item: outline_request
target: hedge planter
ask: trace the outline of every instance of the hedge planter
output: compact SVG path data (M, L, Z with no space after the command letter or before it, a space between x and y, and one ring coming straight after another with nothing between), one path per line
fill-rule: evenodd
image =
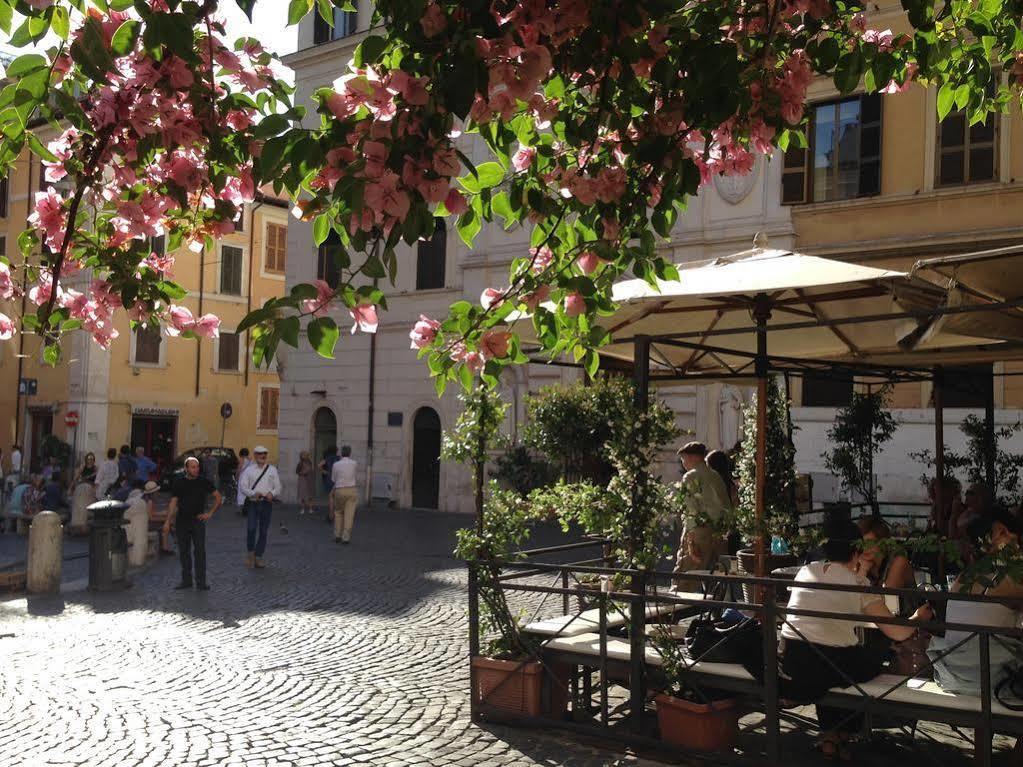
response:
M737 738L739 713L738 700L733 697L705 703L697 703L661 694L656 697L656 709L661 739L666 743L689 750L703 752L716 752L732 749Z
M502 660L483 657L473 657L471 663L474 674L473 695L476 702L504 712L535 717L540 715L542 711L543 666L539 662Z

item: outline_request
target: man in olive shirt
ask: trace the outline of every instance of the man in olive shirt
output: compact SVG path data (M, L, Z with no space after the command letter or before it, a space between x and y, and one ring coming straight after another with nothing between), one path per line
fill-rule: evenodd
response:
M221 505L222 496L210 481L200 475L200 461L191 455L185 462L185 476L175 480L172 486L172 495L164 528L165 534L169 532L172 526L176 528L181 566L181 581L175 589L190 589L193 584L192 576L193 554L194 548L195 585L198 590L209 590L206 577L206 564L205 531L206 523ZM213 498L213 506L206 512L206 500L211 494Z
M727 553L727 547L722 533L731 527L733 512L728 491L721 476L706 464L707 449L701 442L689 442L678 451L684 474L683 479L685 506L681 511L684 530L677 555L675 572L698 569L710 569L721 554Z

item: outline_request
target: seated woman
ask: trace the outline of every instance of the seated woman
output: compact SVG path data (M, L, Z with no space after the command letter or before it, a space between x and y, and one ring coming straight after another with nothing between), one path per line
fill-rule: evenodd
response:
M891 540L891 531L888 525L880 516L869 516L861 518L857 523L862 536L860 563L860 574L866 577L874 586L888 588L915 588L916 583L914 570L907 556L903 553L891 550L890 546L883 542Z
M826 561L813 562L801 568L795 579L795 584L807 584L807 587L793 586L790 595L788 608L844 614L850 616L849 620L792 615L787 617L781 633L783 639L781 689L783 697L802 702L818 701L831 687L845 687L870 680L881 673L882 655L875 648L860 646L856 626L872 623L869 618L891 618L892 614L880 596L852 591L831 591L812 588L812 584L824 584L868 587L870 582L860 573L860 530L853 522L837 522L829 527L824 550ZM851 755L845 744L862 725L862 716L818 705L817 714L821 735L819 747L824 757L850 760ZM903 641L916 633L913 627L881 624L877 626L890 640ZM932 617L926 604L914 613L910 620L925 621Z
M155 501L155 494L159 491L160 487L156 481L147 481L140 493L146 499L149 524L148 530L160 532L160 542L159 555L172 555L174 551L169 544L170 533L163 528L169 512L165 509L158 512Z
M981 685L979 639L975 637L940 658L941 654L967 639L969 632L948 630L944 638L934 637L928 653L934 660L935 680L946 692L979 696ZM949 599L947 605L946 622L1006 628L1014 628L1018 625L1019 613L1010 607L996 602L962 601ZM992 556L1007 546L1019 547L1021 530L1019 520L1001 507L989 511L990 523L984 554ZM992 690L1009 674L1014 663L1013 640L993 640L989 642ZM976 582L969 586L969 593L1005 598L1023 598L1023 585L1006 575L989 587ZM953 593L966 590L966 581L961 575L952 586Z

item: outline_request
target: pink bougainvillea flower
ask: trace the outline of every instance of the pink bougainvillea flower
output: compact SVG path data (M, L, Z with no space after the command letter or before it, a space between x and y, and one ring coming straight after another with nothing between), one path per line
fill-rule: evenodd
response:
M359 330L368 333L375 333L378 326L378 320L376 308L373 304L360 304L349 310L349 312L354 322L352 329L353 334Z
M584 274L589 275L593 274L604 262L597 254L591 251L585 251L576 258L576 264Z
M450 188L444 201L445 208L453 215L458 216L464 213L468 210L468 205L463 195L456 189Z
M187 307L176 305L171 305L168 312L168 324L166 327L166 334L171 337L176 337L183 333L194 329L196 322L192 313Z
M486 288L481 295L480 302L484 309L497 308L503 302L506 290L503 288Z
M15 327L13 321L6 315L0 312L0 341L4 340L8 340L15 334Z
M195 334L201 337L210 338L219 338L219 329L221 322L219 318L212 314L204 314L195 321L194 328Z
M437 3L432 2L427 5L425 12L420 20L420 24L426 37L431 38L436 36L445 30L447 26L447 18L443 11Z
M525 170L534 162L536 155L536 149L532 147L522 147L512 156L512 165L515 170L520 172Z
M417 349L422 349L430 345L435 340L438 333L440 331L441 323L424 315L420 315L419 319L414 326L409 335L411 342L410 348Z
M0 262L0 300L7 300L13 298L16 292L16 284L11 276L9 267L6 263Z
M540 304L548 300L550 296L550 287L547 285L542 285L535 290L522 298L522 302L528 307L530 311L535 311Z
M505 358L508 354L511 337L511 333L507 331L490 330L485 332L482 336L480 342L480 351L485 359L496 358Z
M564 302L565 312L568 317L576 317L585 313L586 309L586 304L585 299L580 292L573 292L566 295Z
M302 305L303 312L318 317L328 315L330 303L334 296L335 292L327 282L319 278L313 283L317 290L317 297L303 300Z

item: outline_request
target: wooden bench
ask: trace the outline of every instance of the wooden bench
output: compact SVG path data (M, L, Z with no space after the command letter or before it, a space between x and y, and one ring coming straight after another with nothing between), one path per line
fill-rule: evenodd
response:
M526 632L537 636L550 637L568 637L600 631L600 611L598 607L575 614L558 616L530 623L522 628ZM674 603L660 603L646 604L645 613L645 620L649 621L688 612L695 612L699 610L699 606ZM605 624L608 630L625 627L629 621L629 610L627 605L621 607L607 606ZM667 592L670 596L695 600L704 600L703 593L685 593Z
M859 685L869 700L855 687L833 688L821 702L838 708L855 709L866 703L866 709L883 715L975 727L982 723L983 702L979 697L953 694L943 691L934 681L884 674ZM762 687L741 665L725 663L700 662L694 663L688 673L697 681L714 688L741 693L762 694ZM555 637L544 643L544 652L558 661L593 667L599 665L600 649L600 633L589 632L568 636ZM995 700L991 700L992 726L998 732L1023 734L1023 711L1013 711ZM609 636L605 639L609 667L616 663L619 671L626 673L631 659L630 644L627 639ZM644 661L649 668L658 669L663 665L661 656L655 648L646 646Z

